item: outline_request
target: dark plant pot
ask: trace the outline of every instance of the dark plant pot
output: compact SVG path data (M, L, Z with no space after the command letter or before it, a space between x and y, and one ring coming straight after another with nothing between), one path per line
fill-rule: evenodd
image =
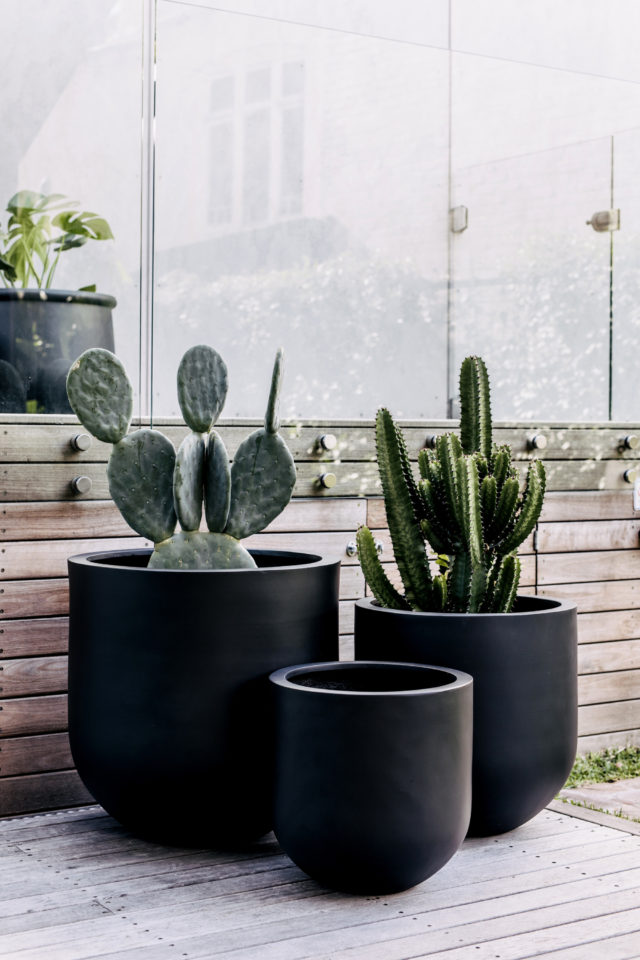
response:
M520 826L543 809L565 782L575 759L577 739L577 625L575 605L547 598L519 596L513 614L472 614L405 612L383 608L370 600L357 600L355 615L355 659L393 659L455 667L474 676L473 796L470 835L482 836L498 834Z
M413 664L338 662L300 665L279 670L270 676L275 691L276 731L275 832L284 850L309 876L330 887L358 893L389 893L407 889L426 879L444 865L457 850L468 828L471 800L472 680L467 674Z
M0 375L13 385L1 412L25 412L26 401L36 401L38 413L72 413L66 394L66 376L72 362L85 350L91 347L101 347L114 351L112 310L116 305L115 298L107 295L76 291L25 289L1 289L0 294L0 360L10 366L0 368ZM16 392L10 368L14 369L23 391Z
M70 558L69 729L73 758L81 778L96 800L115 818L136 833L162 842L221 846L251 841L269 831L272 825L272 728L268 676L274 669L303 657L336 657L338 646L338 598L339 564L313 555L281 551L252 551L258 570L147 570L149 550L82 555Z

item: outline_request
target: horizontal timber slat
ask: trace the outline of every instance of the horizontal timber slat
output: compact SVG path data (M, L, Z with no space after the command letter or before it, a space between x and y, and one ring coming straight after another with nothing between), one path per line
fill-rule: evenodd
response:
M510 444L515 459L531 459L534 454L528 446L531 436L542 434L547 438L544 459L630 459L635 451L623 448L624 436L635 431L633 427L617 428L606 425L587 425L561 426L553 424L509 426L494 423L493 438L499 444ZM64 424L5 422L0 429L0 459L9 462L23 462L39 458L42 462L67 460L76 462L107 461L111 446L92 438L91 447L86 451L76 451L71 444L73 437L86 430L80 423L71 421ZM313 460L337 458L344 460L375 460L374 422L360 421L312 425L307 422L286 421L281 424L281 433L296 460ZM399 420L411 457L415 458L428 439L459 428L458 421L419 423ZM215 424L232 458L238 445L260 422L221 422ZM188 431L179 420L154 421L154 427L167 435L177 447ZM336 439L336 446L330 451L323 450L318 441L323 434L332 434ZM132 431L148 424L143 421L132 424Z
M80 471L92 481L92 491L81 499L105 500L109 497L105 464L93 463L72 464L62 463L5 463L0 468L0 502L31 501L67 501L80 499L70 484ZM376 463L343 461L327 463L299 463L294 494L298 497L380 496L381 488ZM602 461L547 461L548 490L580 490L629 489L623 477L626 468L640 466L640 461ZM336 482L332 489L323 489L320 480L322 474L328 472L335 474ZM525 478L526 464L521 464L520 469L521 479Z
M579 677L578 688L578 701L580 705L593 704L604 704L640 698L640 669L601 673Z
M57 772L34 774L24 776L8 777L0 781L0 816L4 816L50 809L58 807L69 807L93 802L93 798L84 786L75 770L66 770Z
M537 534L537 547L540 553L566 553L580 551L626 550L637 549L640 545L640 518L633 520L607 520L583 522L553 523L539 523Z
M561 554L540 554L538 558L538 583L542 586L572 582L582 582L607 580L618 581L640 577L640 551L613 551L582 552Z
M640 608L640 580L605 581L558 583L547 586L541 584L536 592L540 595L575 602L579 613L587 613L601 611L618 611Z
M0 739L0 777L73 768L73 761L69 744L68 734L66 732L53 734ZM2 791L2 783L0 779L0 794Z
M130 550L153 547L151 543L135 537L116 539L94 540L10 541L1 548L3 565L0 569L0 580L23 580L29 577L61 577L67 574L67 559L74 554L95 553L116 550ZM350 532L329 532L325 533L294 533L288 534L264 533L248 538L242 543L248 548L299 551L340 559L347 565L356 563L358 558L346 556L346 545L352 537ZM383 533L380 537L386 550L390 551L390 539Z
M69 613L68 583L66 579L6 581L0 587L0 598L3 602L0 612L0 639L7 635L11 635L14 625L12 621L23 619L29 612L40 615L33 620L27 620L17 628L20 634L26 635L29 631L28 623L33 625L37 632L46 617L59 618ZM356 599L364 594L364 580L360 567L355 565L342 565L340 580L340 599ZM26 649L22 653L35 655L38 651Z
M16 502L3 504L0 510L0 540L15 541L81 538L118 537L131 536L132 532L111 500L77 500L65 502ZM333 530L354 530L366 520L366 500L354 498L335 498L333 499L297 499L290 502L283 512L265 530L269 532L309 532Z
M640 639L580 644L578 650L578 671L581 676L609 671L623 671L640 669Z
M4 660L0 661L0 699L67 691L67 656L50 656L48 657L29 657L21 659Z
M631 640L640 637L640 610L623 610L619 611L585 614L579 614L578 622L579 632L579 642L585 644L616 640Z
M598 752L605 749L629 745L630 746L640 746L640 728L610 733L583 736L578 738L578 754L584 754L592 752ZM600 958L593 957L593 960L600 960ZM574 960L581 960L575 956Z
M34 615L41 616L57 616L67 614L69 609L68 590L68 579L59 579L30 580L22 581L7 581L2 586L0 613L0 621L4 619L18 619Z
M5 737L65 731L67 727L67 694L56 694L36 697L25 697L6 701L0 704L0 737Z
M0 658L15 658L25 656L41 656L66 653L68 646L68 617L52 617L17 620L4 620L0 625Z
M541 523L612 519L638 519L639 513L633 509L633 494L631 486L626 483L624 491L573 491L569 493L548 491L545 496L540 521Z
M631 699L618 702L588 705L578 707L578 732L579 736L630 730L640 727L640 699Z

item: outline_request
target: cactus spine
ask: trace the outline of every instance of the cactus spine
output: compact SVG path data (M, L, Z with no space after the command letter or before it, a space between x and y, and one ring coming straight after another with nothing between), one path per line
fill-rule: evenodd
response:
M107 469L110 493L131 529L156 544L148 567L171 569L231 569L255 567L255 561L239 541L263 529L289 503L296 478L295 464L287 446L278 434L277 408L282 377L282 350L276 353L264 429L255 431L241 445L231 470L225 444L213 427L225 403L227 388L227 369L221 357L211 347L200 345L187 350L178 369L178 397L183 417L190 430L176 452L170 440L157 430L141 429L129 434L132 409L132 388L122 364L111 352L96 347L84 352L73 364L67 378L67 392L72 408L85 427L99 439L114 444ZM200 532L203 508L208 532ZM182 529L175 533L178 520Z
M464 359L460 374L461 422L460 437L449 433L438 438L435 450L421 450L418 459L420 480L414 478L401 432L386 409L379 410L376 421L376 443L380 475L394 554L405 591L404 596L391 584L377 556L370 531L362 526L357 535L359 557L367 582L380 605L398 609L462 612L510 612L515 602L520 573L516 549L532 532L540 514L545 488L545 468L539 460L531 461L522 493L509 446L493 444L489 380L484 362L478 356ZM440 572L432 575L427 556L427 545L438 555Z

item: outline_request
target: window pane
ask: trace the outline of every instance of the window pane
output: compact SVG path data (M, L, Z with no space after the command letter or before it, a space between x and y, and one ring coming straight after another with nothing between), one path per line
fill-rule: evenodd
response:
M249 113L245 119L244 162L243 219L245 223L259 222L267 218L269 208L270 150L270 111L266 109Z
M271 70L269 68L251 71L247 74L245 92L245 99L246 103L253 103L269 101L271 97Z
M210 219L213 224L220 224L229 223L232 218L232 174L233 152L233 128L231 122L223 122L213 125L211 139L212 143L210 177Z
M288 215L296 214L302 212L304 156L304 111L302 105L284 108L282 116L282 145L281 210L283 214Z

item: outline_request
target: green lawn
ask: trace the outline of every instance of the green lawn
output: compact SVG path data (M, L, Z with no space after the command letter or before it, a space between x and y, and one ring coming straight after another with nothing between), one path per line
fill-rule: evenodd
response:
M626 747L622 748L609 748L597 753L592 753L577 758L566 784L567 787L576 787L586 783L609 782L614 782L618 780L640 777L640 747Z

